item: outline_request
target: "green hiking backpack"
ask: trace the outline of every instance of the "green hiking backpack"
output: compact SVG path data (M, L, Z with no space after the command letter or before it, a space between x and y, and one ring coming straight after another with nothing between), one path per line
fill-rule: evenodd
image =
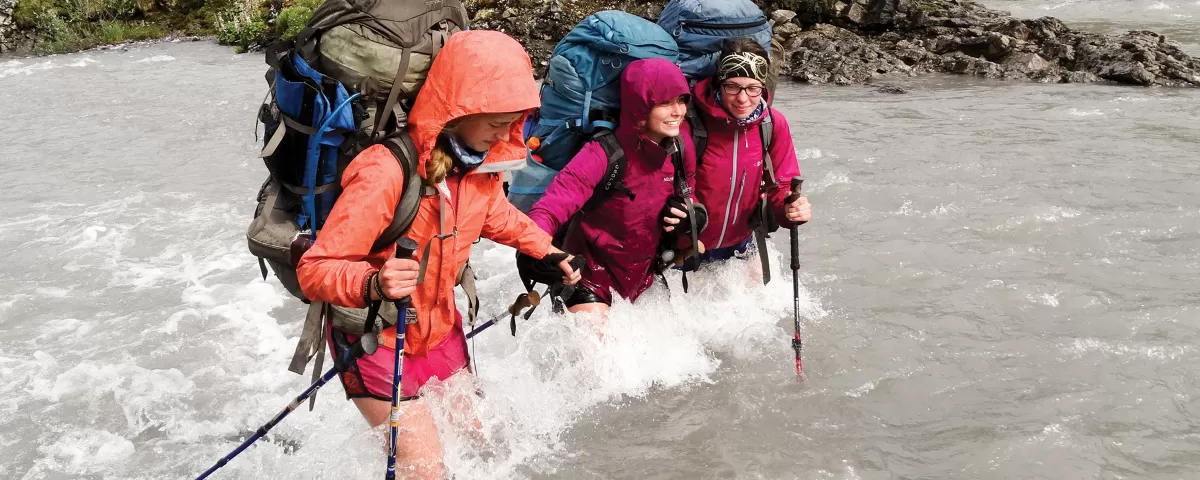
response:
M450 35L467 27L468 15L458 0L327 0L317 8L306 27L292 40L279 41L266 50L268 99L259 110L259 119L265 128L265 141L261 155L270 173L257 195L258 205L247 233L248 248L258 259L265 280L268 267L292 295L309 304L295 276L299 260L316 239L341 190L341 174L358 153L374 144L385 144L403 168L405 179L402 197L395 208L395 218L371 249L376 252L392 246L408 229L416 215L422 195L432 195L432 188L424 187L417 172L418 155L407 130L407 113L424 81L433 60ZM314 376L319 375L324 350L323 325L327 320L340 330L360 335L375 330L376 320L367 318L366 309L354 309L313 302L309 307L304 329L289 369L301 374L314 355L318 357ZM387 303L380 315L386 324L394 323L397 311Z

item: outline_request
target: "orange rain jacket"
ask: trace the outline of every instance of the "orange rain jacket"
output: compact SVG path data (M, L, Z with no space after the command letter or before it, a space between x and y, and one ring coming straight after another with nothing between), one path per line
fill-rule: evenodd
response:
M427 275L410 298L417 311L417 322L407 327L404 351L417 356L438 345L455 326L456 316L454 290L458 274L469 258L472 245L480 236L517 249L539 260L547 254L553 239L507 201L502 188L502 171L523 167L527 154L522 135L523 117L513 124L508 141L491 146L482 165L464 176L449 177L437 195L422 197L417 215L406 236L420 244L419 256L430 243ZM366 306L363 294L365 281L395 254L395 247L371 253L371 246L391 222L403 188L403 170L387 148L376 144L360 153L344 171L341 182L343 189L316 242L301 259L297 271L302 288L308 299L361 309ZM529 57L519 42L500 32L475 30L454 33L435 59L410 115L409 131L419 154L418 169L422 176L443 127L453 119L473 114L529 111L539 105L539 96ZM387 346L394 348L394 326L381 335ZM437 239L443 220L447 239Z

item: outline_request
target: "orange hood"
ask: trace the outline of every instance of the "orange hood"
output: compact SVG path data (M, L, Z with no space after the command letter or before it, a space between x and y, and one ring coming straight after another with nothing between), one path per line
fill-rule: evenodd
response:
M419 174L425 176L425 168L439 135L447 123L457 118L473 114L494 113L525 112L520 121L514 123L508 142L497 143L489 149L483 164L474 173L488 173L523 167L527 154L522 132L524 121L529 112L541 103L529 56L518 41L501 32L482 30L470 30L454 33L435 58L427 78L417 97L409 117L410 127L419 156Z

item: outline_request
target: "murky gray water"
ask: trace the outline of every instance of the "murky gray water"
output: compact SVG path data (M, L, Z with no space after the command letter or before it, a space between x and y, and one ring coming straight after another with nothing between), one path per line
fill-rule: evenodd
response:
M982 2L990 7L1008 11L1017 17L1030 18L1052 16L1061 19L1071 27L1101 33L1123 33L1129 30L1151 30L1166 36L1170 40L1179 42L1184 49L1192 55L1200 55L1200 1L1194 0L1000 0Z
M803 228L804 282L829 313L806 323L806 384L789 383L789 354L781 337L765 354L733 359L715 373L713 384L667 391L622 407L604 407L574 430L578 435L568 450L581 452L569 474L639 478L644 476L806 478L1191 478L1200 473L1200 391L1196 373L1200 258L1200 203L1194 198L1200 177L1200 91L987 83L931 77L911 83L909 95L891 96L865 88L790 87L784 107L807 157L803 162L819 219Z
M692 279L693 293L654 291L637 306L617 304L604 340L595 339L585 319L537 315L512 338L500 327L481 336L476 348L484 399L473 401L484 427L481 436L452 431L450 402L477 386L450 382L430 397L445 429L446 463L459 478L1190 478L1200 475L1200 386L1196 373L1200 299L1200 200L1200 91L1085 85L1047 86L928 77L907 81L909 95L885 95L866 87L784 87L779 103L792 125L817 218L802 229L806 382L795 383L788 344L791 319L790 273L779 272L770 287L756 286L746 263L706 270ZM261 281L242 237L264 169L254 157L253 113L264 92L262 58L203 43L161 45L119 51L0 62L0 179L8 193L0 207L0 290L0 462L11 478L191 478L285 405L308 381L286 371L303 310L273 281ZM276 428L277 434L222 468L220 478L373 478L383 473L382 434L368 430L335 383L322 391L315 412L297 411ZM509 249L483 242L475 253L487 315L494 315L517 293ZM774 266L786 265L786 235L779 235Z

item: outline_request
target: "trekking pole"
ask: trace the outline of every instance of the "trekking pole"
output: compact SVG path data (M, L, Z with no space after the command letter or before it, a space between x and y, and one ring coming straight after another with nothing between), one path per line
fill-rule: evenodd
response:
M794 336L792 340L792 346L795 352L795 362L798 379L802 377L802 363L801 356L802 342L800 334L799 289L798 271L800 266L799 259L798 226L807 222L799 222L789 227L790 233L791 256L790 265L793 275L794 311ZM791 180L791 194L785 200L785 204L792 204L801 194L801 189L803 178L794 176Z
M334 367L325 372L317 381L313 383L273 418L261 427L250 437L229 454L221 459L195 480L204 480L222 467L258 440L264 437L270 430L284 419L289 414L295 410L314 394L338 373L338 368ZM364 335L356 342L346 354L345 364L352 359L356 359L366 354L373 354L377 347L374 335Z
M494 325L504 317L509 316L515 319L525 308L539 306L541 295L536 291L520 294L514 303L510 306L506 312L499 315L475 328L465 335L465 339L470 339L490 327Z
M404 351L404 343L407 321L407 310L412 298L407 296L394 302L398 312L395 337L395 350L394 373L392 389L391 407L389 419L390 427L390 440L386 476L386 480L394 480L396 476L396 456L397 448L396 444L399 425L399 398L401 391L402 356ZM396 258L411 258L419 246L414 240L404 237L397 241Z

